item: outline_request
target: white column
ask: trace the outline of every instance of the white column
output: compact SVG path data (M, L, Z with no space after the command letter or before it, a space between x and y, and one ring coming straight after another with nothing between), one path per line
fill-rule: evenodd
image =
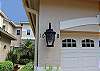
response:
M36 26L35 39L35 61L34 62L36 63L34 63L36 67L39 63L38 57L39 53L38 55L38 50L39 38L39 14L36 14Z

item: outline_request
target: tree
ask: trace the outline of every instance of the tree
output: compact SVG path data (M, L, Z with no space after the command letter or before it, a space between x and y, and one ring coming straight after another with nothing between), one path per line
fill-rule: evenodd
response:
M34 59L35 46L34 43L32 41L27 39L27 40L22 43L21 45L22 46L18 48L14 48L13 51L11 51L8 53L7 60L9 60L13 62L14 63L25 64L32 61L33 63Z

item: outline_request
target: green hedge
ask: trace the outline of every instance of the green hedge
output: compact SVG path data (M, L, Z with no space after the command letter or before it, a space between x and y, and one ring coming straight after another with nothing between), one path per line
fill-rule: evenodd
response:
M13 71L13 63L9 61L3 61L5 62L0 62L0 71Z
M33 71L34 67L33 69L33 63L31 62L27 64L23 67L22 67L20 71Z
M28 59L19 59L19 64L24 65L30 62L30 60Z

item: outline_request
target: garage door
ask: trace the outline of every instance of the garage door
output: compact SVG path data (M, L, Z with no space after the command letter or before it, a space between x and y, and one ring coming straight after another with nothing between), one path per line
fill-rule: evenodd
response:
M100 48L62 48L61 51L61 65L62 71L100 71Z

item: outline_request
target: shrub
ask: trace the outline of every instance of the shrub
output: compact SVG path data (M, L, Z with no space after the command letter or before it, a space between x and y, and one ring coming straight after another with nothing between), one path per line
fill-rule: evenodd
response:
M0 71L12 71L13 69L13 63L9 61L3 61L5 62L0 62Z
M15 48L11 51L9 52L6 58L7 62L8 60L12 62L14 63L12 64L22 64L23 65L24 64L25 65L30 62L33 61L34 61L35 45L31 42L33 41L30 40L26 40L25 43L24 41L22 45L21 43L21 46L17 48Z
M28 59L19 59L19 64L24 65L30 62L30 60Z
M12 50L11 52L8 53L7 56L6 60L8 60L12 62L14 63L12 64L19 62L17 61L18 57L17 59L17 54L13 54Z
M34 67L33 69L33 65L31 61L30 63L27 64L23 67L22 67L20 71L33 71Z

